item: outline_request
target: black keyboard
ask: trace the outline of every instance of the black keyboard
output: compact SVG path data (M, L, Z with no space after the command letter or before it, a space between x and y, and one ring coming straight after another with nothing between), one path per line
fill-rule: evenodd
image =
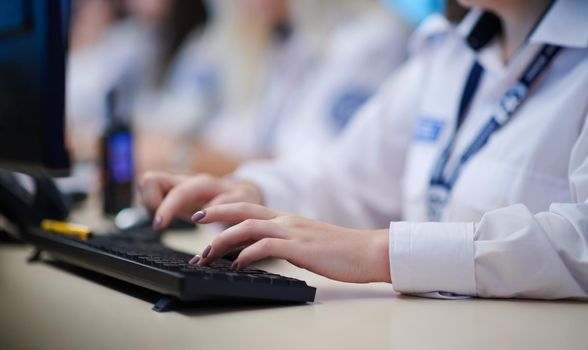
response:
M187 263L193 255L171 249L160 243L150 229L142 228L108 235L97 235L86 240L35 230L27 235L26 240L60 260L153 290L162 294L162 299L153 307L157 311L165 311L176 300L187 301L229 299L253 301L298 303L314 301L316 289L309 286L303 281L252 268L235 271L230 270L231 261L220 259L208 266L191 265Z

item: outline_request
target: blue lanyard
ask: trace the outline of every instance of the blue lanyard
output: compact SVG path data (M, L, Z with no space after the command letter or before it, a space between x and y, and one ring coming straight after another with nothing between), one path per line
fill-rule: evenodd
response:
M430 220L439 222L443 210L464 165L483 148L493 134L509 122L524 100L529 89L537 80L561 50L559 46L545 44L533 59L515 85L508 89L500 100L496 112L482 128L476 137L466 150L458 159L457 163L453 169L447 173L447 165L454 148L458 132L464 120L468 108L478 87L483 70L477 60L472 67L462 94L455 130L447 145L443 151L433 171L429 184L428 204L427 213Z

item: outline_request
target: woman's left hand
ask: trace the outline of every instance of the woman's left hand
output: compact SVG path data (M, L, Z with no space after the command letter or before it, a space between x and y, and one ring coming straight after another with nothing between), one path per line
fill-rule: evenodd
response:
M246 246L239 255L233 266L237 270L245 267L253 262L267 257L282 258L297 266L332 279L347 282L363 283L370 282L391 282L388 253L388 229L371 231L344 228L269 209L263 206L249 203L232 203L213 206L195 214L194 218L200 223L227 222L240 222L218 235L204 251L202 257L196 256L190 262L206 265L239 247Z

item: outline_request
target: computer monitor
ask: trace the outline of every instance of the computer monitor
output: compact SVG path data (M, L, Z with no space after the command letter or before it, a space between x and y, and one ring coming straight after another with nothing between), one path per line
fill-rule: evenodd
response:
M0 0L0 168L34 174L48 170L52 175L67 174L69 167L69 158L64 139L65 116L65 70L70 4L70 0Z

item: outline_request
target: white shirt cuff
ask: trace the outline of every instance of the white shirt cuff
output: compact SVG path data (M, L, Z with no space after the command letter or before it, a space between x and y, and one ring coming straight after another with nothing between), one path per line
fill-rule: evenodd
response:
M389 237L390 268L394 289L398 292L409 294L420 294L424 296L428 293L437 292L450 293L454 295L463 295L476 296L476 289L474 255L474 223L422 223L394 222L390 224Z

